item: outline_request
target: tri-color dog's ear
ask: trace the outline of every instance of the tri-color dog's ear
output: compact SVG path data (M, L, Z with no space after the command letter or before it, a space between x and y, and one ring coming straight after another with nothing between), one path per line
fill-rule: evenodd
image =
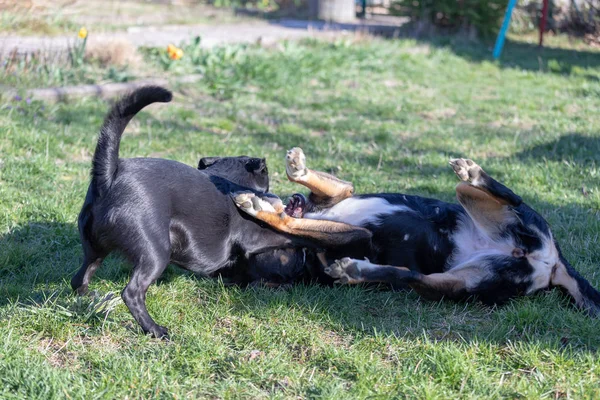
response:
M561 288L567 292L574 300L575 304L581 309L587 311L591 316L600 317L600 293L584 278L561 256L559 261L554 270L551 277L551 284Z
M492 238L498 237L507 225L518 222L518 218L510 206L504 201L502 201L486 191L465 182L461 182L456 188L457 198L460 203L465 209L474 222Z
M212 165L216 162L222 158L220 157L205 157L201 158L198 165L198 169L201 170L205 169Z

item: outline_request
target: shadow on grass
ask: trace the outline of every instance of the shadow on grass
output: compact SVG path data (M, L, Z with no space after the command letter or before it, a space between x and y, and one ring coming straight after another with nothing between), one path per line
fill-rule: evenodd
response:
M71 294L70 279L81 266L83 255L76 224L36 221L13 229L10 233L0 236L0 254L3 264L0 268L0 307L14 301L38 303L57 292ZM116 253L112 253L103 263L93 278L91 286L104 280L126 284L131 270L130 264ZM157 283L167 282L177 275L194 275L177 267L169 267Z
M521 160L533 160L538 161L542 160L561 161L574 161L580 164L587 162L600 162L600 138L588 136L576 132L561 136L558 140L537 145L531 148L521 151L514 156Z

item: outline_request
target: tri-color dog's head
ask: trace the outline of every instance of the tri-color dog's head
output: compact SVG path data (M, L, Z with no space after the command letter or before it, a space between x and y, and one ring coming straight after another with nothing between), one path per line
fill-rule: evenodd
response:
M261 192L268 192L269 188L269 180L267 164L265 158L256 158L244 156L238 156L236 157L205 157L200 159L198 166L198 170L204 170L212 175L218 176L226 179L238 185L252 189Z
M489 185L479 187L463 182L456 189L458 199L479 231L492 241L494 248L500 255L512 259L515 265L519 265L522 278L527 287L525 294L530 294L541 289L552 287L559 287L568 293L579 307L596 316L600 316L600 293L571 266L562 254L547 222L535 211L525 204L508 197L489 191Z

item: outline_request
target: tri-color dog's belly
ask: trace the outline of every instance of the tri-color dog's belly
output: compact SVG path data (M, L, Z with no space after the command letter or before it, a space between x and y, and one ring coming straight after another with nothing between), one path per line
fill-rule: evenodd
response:
M316 212L304 214L304 218L325 220L341 222L356 226L365 227L368 225L376 224L383 218L388 215L399 212L412 212L414 211L405 205L399 204L392 204L383 198L379 197L351 197L340 202L330 208Z
M413 196L391 195L387 198L379 196L359 196L346 199L332 207L318 212L304 214L304 218L329 220L368 228L373 234L374 253L366 256L378 264L402 266L428 274L444 271L449 257L454 251L455 247L451 238L456 222L454 210L442 213L440 207L444 207L444 204L436 202L430 205L427 198L414 209L413 203L421 200Z

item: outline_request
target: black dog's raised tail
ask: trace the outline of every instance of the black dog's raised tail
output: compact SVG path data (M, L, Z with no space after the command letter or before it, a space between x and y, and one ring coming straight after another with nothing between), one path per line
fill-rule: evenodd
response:
M99 137L92 163L92 180L95 184L95 188L100 196L105 193L110 187L117 171L119 152L120 139L129 121L142 109L148 105L157 102L170 102L172 98L172 93L168 90L164 88L156 86L147 86L138 89L127 95L116 103L106 117L103 125L100 131Z

